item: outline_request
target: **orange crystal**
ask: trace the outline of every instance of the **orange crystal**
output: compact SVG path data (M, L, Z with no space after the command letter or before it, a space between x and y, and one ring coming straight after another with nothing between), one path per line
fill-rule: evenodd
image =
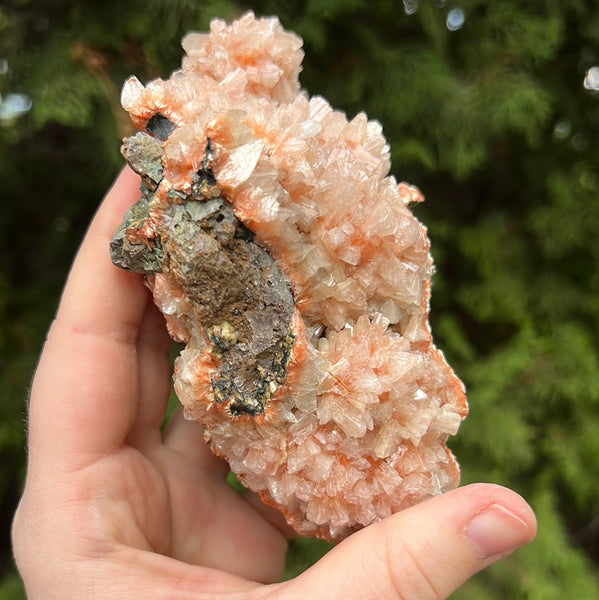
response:
M459 468L446 443L468 412L463 386L433 343L428 318L432 262L426 230L407 206L423 199L418 190L389 176L390 152L380 125L361 113L350 121L323 99L300 91L298 76L303 56L301 38L284 31L276 18L258 19L251 12L229 25L215 19L208 34L190 33L182 42L187 56L168 80L154 80L144 87L134 76L125 83L121 102L139 129L152 135L143 141L159 158L146 185L147 213L142 227L127 230L131 243L161 244L166 255L177 253L177 238L165 240L165 219L174 204L212 202L219 197L232 207L235 218L254 235L253 242L268 252L288 283L293 302L286 340L291 350L279 361L284 377L266 379L267 402L247 412L234 411L226 393L217 396L214 381L222 368L222 357L180 272L170 272L167 257L147 280L173 337L187 344L175 363L174 385L188 418L200 423L214 452L226 459L241 481L282 512L299 534L337 540L366 525L458 485ZM227 322L218 324L220 334L229 327L227 345L239 344L239 334ZM157 114L166 130L154 129ZM143 176L145 168L127 158ZM248 335L260 335L256 325Z

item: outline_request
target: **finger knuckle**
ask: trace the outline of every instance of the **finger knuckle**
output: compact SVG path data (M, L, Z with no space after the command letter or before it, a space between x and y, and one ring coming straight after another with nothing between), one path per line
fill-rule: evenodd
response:
M386 570L388 583L394 598L401 600L415 599L422 600L442 600L443 597L437 588L432 575L423 565L420 555L422 549L413 548L409 542L398 537L387 535L385 546L385 556Z

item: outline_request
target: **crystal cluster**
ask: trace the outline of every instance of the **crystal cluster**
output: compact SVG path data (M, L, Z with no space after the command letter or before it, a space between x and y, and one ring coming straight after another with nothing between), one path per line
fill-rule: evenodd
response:
M186 344L175 364L174 385L188 418L200 423L214 452L226 459L241 481L282 512L299 534L335 539L457 485L460 471L445 442L468 412L463 386L433 343L427 320L432 266L426 230L411 213L408 204L423 200L418 190L389 176L389 150L379 124L360 114L350 121L320 97L309 97L299 89L298 76L303 55L301 38L284 31L276 18L258 19L251 12L230 25L215 19L208 34L191 33L185 37L183 66L167 80L154 80L144 87L134 76L125 83L121 101L140 132L124 141L123 153L130 166L142 176L141 198L130 210L111 244L113 263L144 275L173 338Z

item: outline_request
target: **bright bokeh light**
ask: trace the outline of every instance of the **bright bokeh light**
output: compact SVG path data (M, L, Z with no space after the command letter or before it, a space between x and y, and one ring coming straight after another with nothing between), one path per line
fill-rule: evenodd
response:
M593 66L587 70L583 84L586 89L594 91L599 91L599 66Z
M419 0L403 0L404 10L405 14L407 15L411 15L417 12L419 7Z
M32 106L32 102L28 95L15 93L11 93L0 99L0 121L6 121L14 119L24 114L30 110Z
M447 28L451 31L456 31L460 29L464 25L465 19L465 15L464 11L460 8L454 8L449 11L447 16L446 23Z

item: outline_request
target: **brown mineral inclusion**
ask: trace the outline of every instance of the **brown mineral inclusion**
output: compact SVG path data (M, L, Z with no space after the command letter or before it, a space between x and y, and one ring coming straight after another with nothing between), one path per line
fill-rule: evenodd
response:
M144 87L134 76L125 83L121 101L140 131L124 141L122 152L127 162L141 177L141 197L129 210L109 247L114 264L144 275L173 338L186 344L175 364L174 385L187 417L198 422L214 452L226 459L241 481L282 512L298 533L336 539L459 484L459 468L446 443L468 411L463 387L433 342L428 320L432 263L426 231L407 206L423 199L418 190L389 176L389 150L379 125L360 114L350 121L320 97L311 98L299 89L298 76L303 55L300 38L283 30L276 18L260 19L249 13L230 25L215 19L208 34L190 34L182 41L187 56L168 80L154 80Z
M210 167L210 140L207 138L206 153L201 169L193 175L190 191L170 190L172 201L166 209L149 244L143 239L143 231L154 192L162 180L161 146L156 138L141 132L125 140L123 154L129 164L143 179L141 199L132 207L111 243L111 256L114 263L124 269L145 274L167 272L198 310L196 315L215 354L220 360L220 372L212 381L215 402L225 402L233 415L244 413L255 415L263 412L268 400L284 380L294 336L289 327L294 303L288 283L267 251L255 243L253 234L236 218L230 205L222 196ZM154 116L149 124L161 123L162 136L166 139L171 128L163 116L158 122Z

